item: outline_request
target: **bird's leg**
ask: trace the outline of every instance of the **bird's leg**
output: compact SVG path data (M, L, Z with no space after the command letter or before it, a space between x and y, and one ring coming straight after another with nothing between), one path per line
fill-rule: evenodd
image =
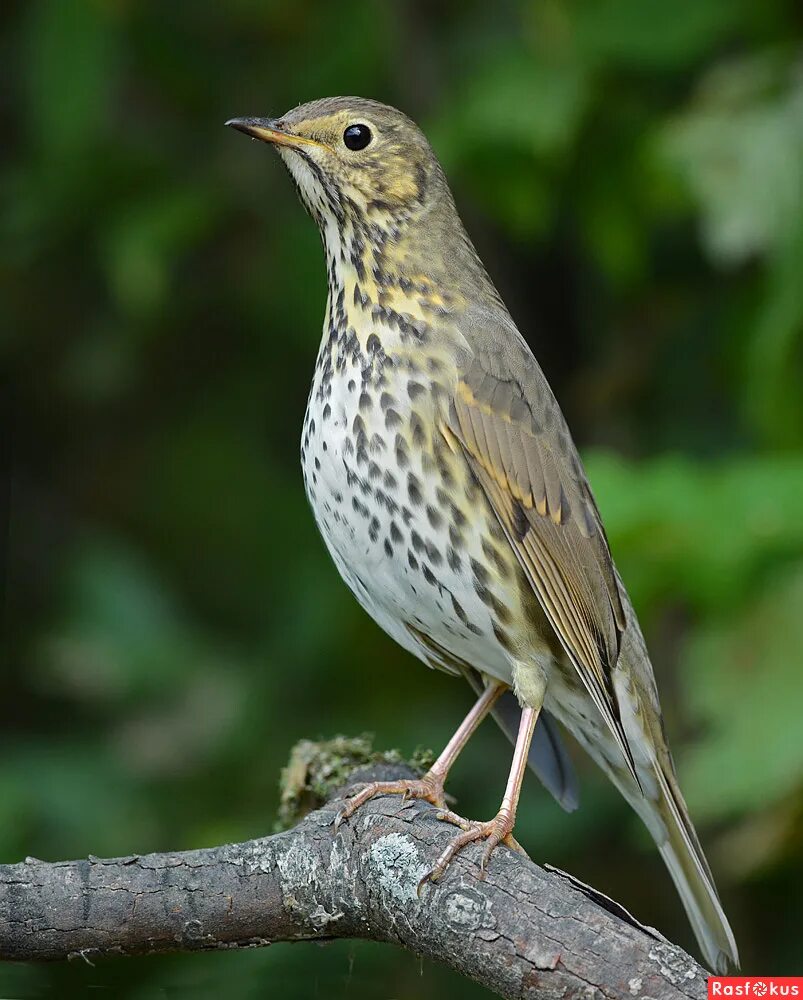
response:
M438 818L462 827L463 832L456 836L442 853L432 869L421 881L419 888L426 881L437 881L443 874L454 856L466 845L478 840L486 841L481 863L483 871L496 847L501 843L521 853L526 853L512 836L521 786L526 768L532 738L540 709L525 707L522 712L510 773L500 809L494 819L486 822L469 821L450 811L439 812Z
M405 798L418 798L423 799L442 809L446 808L444 783L453 764L475 731L507 686L494 682L487 686L448 743L426 774L419 779L405 779L383 782L372 782L350 797L334 819L336 827L373 796L385 794L401 794Z

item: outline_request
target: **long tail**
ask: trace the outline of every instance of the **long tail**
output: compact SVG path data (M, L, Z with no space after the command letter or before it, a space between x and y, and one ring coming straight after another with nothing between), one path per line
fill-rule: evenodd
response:
M625 794L652 834L680 896L706 961L717 974L725 974L739 965L738 953L732 931L721 905L715 885L672 768L671 761L667 760L665 767L656 762L654 771L657 781L658 801L642 795L631 786Z

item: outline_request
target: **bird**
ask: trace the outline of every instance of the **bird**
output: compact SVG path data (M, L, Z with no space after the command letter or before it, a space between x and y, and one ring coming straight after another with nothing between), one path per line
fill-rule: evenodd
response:
M636 615L612 557L602 518L564 416L542 370L487 272L458 214L443 168L424 134L406 114L385 104L358 97L332 97L301 104L278 118L236 117L225 124L276 149L322 238L329 286L322 335L302 429L301 462L306 494L325 544L342 578L365 610L395 641L427 665L469 680L477 700L427 774L415 779L367 784L352 795L336 819L345 823L370 797L389 794L425 799L439 808L438 818L459 828L425 879L441 879L455 855L473 842L483 843L482 868L500 843L522 850L512 835L523 777L528 762L564 809L577 806L576 779L558 727L565 727L610 778L652 834L677 889L706 961L718 974L739 966L735 940L681 792L667 741L653 669ZM514 742L512 764L498 813L490 821L469 821L448 808L444 787L450 769L480 723L490 713Z

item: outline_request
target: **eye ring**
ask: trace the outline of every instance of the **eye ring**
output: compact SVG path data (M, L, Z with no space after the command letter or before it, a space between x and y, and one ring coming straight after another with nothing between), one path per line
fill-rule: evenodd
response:
M354 151L359 151L364 149L369 145L373 138L371 130L367 125L360 123L356 123L348 126L343 133L343 142L348 149Z

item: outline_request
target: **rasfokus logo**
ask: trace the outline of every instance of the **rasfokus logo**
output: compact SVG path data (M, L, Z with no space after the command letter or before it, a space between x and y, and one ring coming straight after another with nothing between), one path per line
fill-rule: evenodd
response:
M791 997L799 997L803 1000L803 977L708 977L708 998L752 998Z

